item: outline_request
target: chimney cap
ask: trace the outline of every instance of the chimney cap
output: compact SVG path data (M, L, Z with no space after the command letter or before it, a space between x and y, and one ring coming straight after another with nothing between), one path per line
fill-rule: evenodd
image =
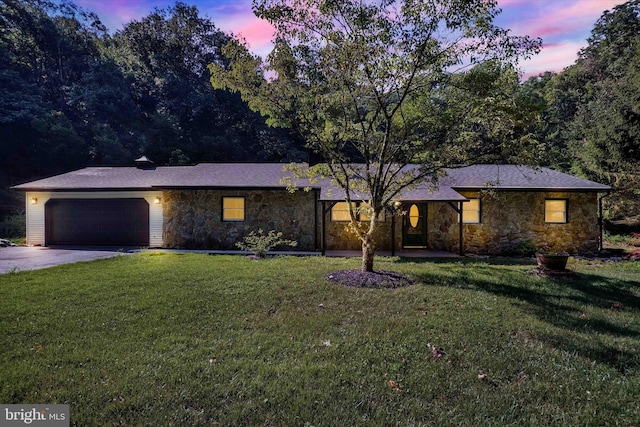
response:
M135 161L137 168L142 169L150 169L155 168L155 163L146 156L144 155L139 158L135 160Z

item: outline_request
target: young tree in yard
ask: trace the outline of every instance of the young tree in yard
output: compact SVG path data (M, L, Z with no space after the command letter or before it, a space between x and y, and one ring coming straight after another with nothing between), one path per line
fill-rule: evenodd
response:
M480 79L460 77L461 72L490 60L504 71L520 57L536 53L541 42L525 37L515 37L491 23L499 11L494 0L254 0L254 13L267 20L276 28L273 50L265 62L250 54L242 42L232 41L222 50L229 64L215 63L210 65L212 86L238 91L251 108L267 116L269 125L294 128L313 152L322 156L326 162L323 170L344 193L350 210L351 226L363 244L362 271L372 271L375 248L374 236L379 216L403 190L437 178L446 167L483 158L483 152L495 154L496 148L487 149L477 142L472 126L465 129L463 124L472 125L474 114L491 107L493 97L476 89L488 86ZM351 200L367 200L367 224L359 223ZM468 99L452 93L465 89L466 83L471 91ZM491 94L503 90L495 87L488 89ZM505 121L501 127L514 126Z

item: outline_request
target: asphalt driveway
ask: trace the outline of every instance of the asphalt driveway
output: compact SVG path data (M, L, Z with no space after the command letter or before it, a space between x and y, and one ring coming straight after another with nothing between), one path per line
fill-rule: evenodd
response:
M59 265L84 261L88 261L116 256L125 254L127 253L115 248L60 248L38 247L8 247L4 248L0 248L0 274L16 271L41 269Z

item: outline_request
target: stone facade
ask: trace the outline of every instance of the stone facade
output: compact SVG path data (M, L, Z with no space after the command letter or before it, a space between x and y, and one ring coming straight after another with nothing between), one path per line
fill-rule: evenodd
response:
M325 241L327 250L361 250L361 244L354 231L350 230L350 222L339 222L331 221L331 213L329 209L330 203L326 203L325 208L329 211L325 213ZM374 235L376 246L376 250L391 250L392 226L398 219L397 215L394 221L391 214L387 214L382 222L378 223L378 227ZM401 244L401 229L396 226L396 230L400 230L396 235L396 247L399 248ZM367 222L361 225L366 229L368 226Z
M599 235L597 193L521 191L467 192L459 192L469 198L481 197L481 222L477 224L463 224L463 249L464 253L489 254L497 254L510 253L519 245L526 243L556 251L566 251L572 253L597 251ZM459 233L458 214L451 205L445 202L429 202L427 206L427 249L458 253L459 249ZM361 246L354 233L348 231L348 223L331 221L329 211L325 215L327 250L360 250ZM394 229L393 237L396 251L403 250L402 218L403 212L399 211L393 220L391 214L387 214L385 222L380 224L376 235L376 250L390 251L392 247L392 225ZM545 223L545 199L564 199L568 201L568 223Z
M292 193L282 190L190 190L164 190L163 199L164 222L163 235L165 247L174 248L237 250L236 244L252 231L263 229L265 233L271 230L283 232L283 238L297 241L299 245L294 248L277 248L284 250L288 249L310 251L318 249L316 210L315 200L318 195L313 191L309 192L299 191ZM222 221L222 197L245 197L245 221Z
M235 250L236 243L249 233L258 229L282 231L284 238L298 241L297 250L312 251L321 249L321 227L323 210L325 231L324 240L327 250L361 250L361 245L355 234L349 230L349 222L331 222L330 203L316 203L317 192L291 192L279 190L171 190L163 193L164 226L163 238L165 247ZM505 191L477 192L461 192L465 197L481 199L481 223L463 225L463 249L466 253L489 254L508 253L520 244L527 243L557 251L586 252L597 250L599 234L597 193L521 191ZM443 202L429 202L427 206L427 249L459 252L459 233L458 214L450 204ZM386 213L384 222L379 223L375 236L376 250L390 251L393 247L398 251L403 250L403 213L400 209L396 214ZM222 222L222 197L245 197L245 220L240 222ZM545 199L564 199L568 201L568 222L559 224L545 222Z
M566 251L572 253L594 251L598 249L599 234L597 193L559 192L460 192L465 196L470 198L481 197L481 224L463 224L463 248L466 253L493 254L508 253L520 244L529 243L555 251ZM430 209L429 216L430 221L428 234L430 248L444 250L457 251L459 241L457 215L448 204L434 203L429 205ZM568 221L564 223L545 223L545 199L564 199L568 201Z

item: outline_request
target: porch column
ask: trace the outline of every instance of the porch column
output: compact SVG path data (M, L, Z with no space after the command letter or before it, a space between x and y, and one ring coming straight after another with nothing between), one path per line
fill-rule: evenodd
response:
M462 202L458 202L458 206L459 218L460 218L459 223L459 255L463 257L463 230L462 211L463 207Z
M604 246L604 230L603 207L603 199L611 194L606 192L605 194L598 198L598 217L599 235L598 250L603 252Z
M322 202L322 222L321 220L322 228L322 255L326 255L326 216L337 202L333 202L329 203L329 205L327 208L326 202Z
M459 220L459 256L463 256L464 251L463 250L463 226L462 215L463 205L464 201L460 201L456 204L453 202L447 202L454 210L458 214Z
M395 226L396 228L395 219L395 214L393 214L391 220L391 256L395 256Z
M325 209L325 202L321 202L321 253L323 256L326 255L326 231L325 218L326 214Z

